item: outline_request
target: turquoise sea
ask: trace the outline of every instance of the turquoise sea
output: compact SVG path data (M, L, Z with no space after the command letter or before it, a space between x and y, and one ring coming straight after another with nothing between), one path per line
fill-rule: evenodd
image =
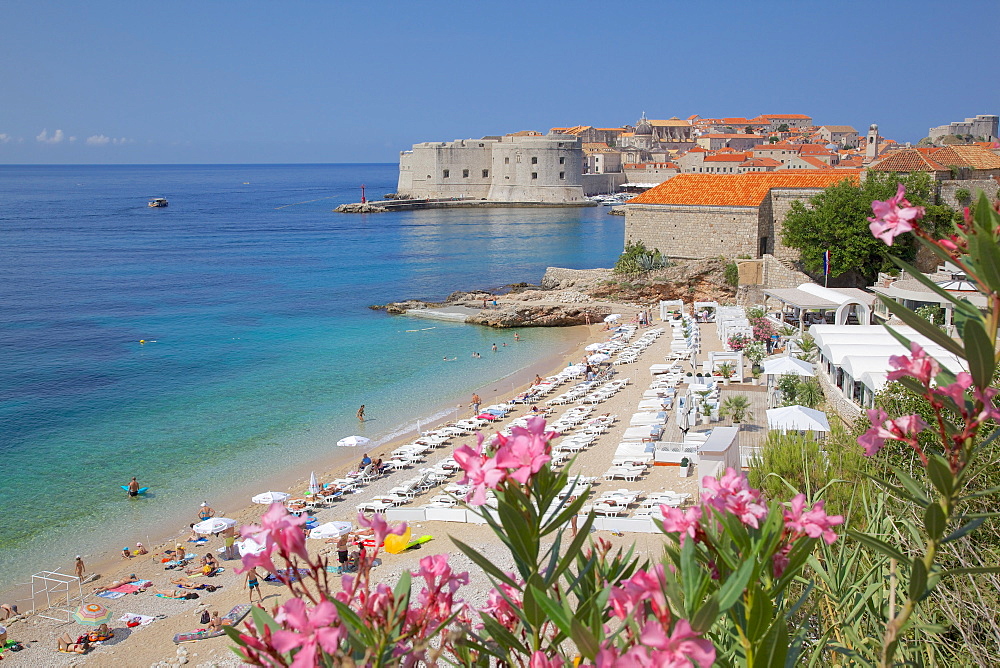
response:
M547 266L586 268L612 265L623 245L623 219L600 209L515 209L405 212L359 216L332 213L338 203L358 200L363 182L371 199L395 189L396 165L75 166L0 166L0 552L0 590L41 569L71 568L73 554L92 555L134 543L186 513L192 515L203 498L221 510L239 508L249 501L233 492L259 480L260 486L310 462L358 455L333 446L337 439L357 432L379 442L416 427L416 421L441 417L476 389L484 396L509 390L505 376L568 348L565 331L525 329L515 345L512 332L387 315L366 306L409 297L442 298L456 289L493 288L518 281L538 282ZM130 502L119 488L134 475L152 490L149 498ZM148 198L167 197L168 208L147 208ZM370 420L360 427L354 413L364 403ZM491 343L510 343L492 355Z

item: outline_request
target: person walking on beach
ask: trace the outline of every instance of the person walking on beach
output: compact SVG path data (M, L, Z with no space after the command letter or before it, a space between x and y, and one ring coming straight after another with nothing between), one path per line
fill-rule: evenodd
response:
M364 423L365 419L365 405L361 405L357 412L357 416L360 422Z
M198 516L201 521L204 521L213 517L216 515L216 511L208 505L207 500L200 505Z
M85 565L82 559L81 555L76 555L75 562L75 575L82 580L85 574Z
M349 542L351 537L351 533L344 533L337 541L336 547L338 554L339 572L342 574L346 572L348 563L349 551Z
M259 602L262 606L263 602L263 597L260 589L259 576L256 567L252 567L246 572L245 585L249 590L249 600L252 605L253 601L254 590L256 590Z
M476 393L474 393L471 398L471 407L472 405L474 415L478 415L481 403L481 397Z
M138 483L136 477L132 477L131 481L128 485L128 495L131 497L137 497L139 493L140 488Z

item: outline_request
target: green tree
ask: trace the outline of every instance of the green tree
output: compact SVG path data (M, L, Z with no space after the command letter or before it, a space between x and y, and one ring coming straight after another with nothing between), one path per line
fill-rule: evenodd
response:
M788 132L790 127L786 124L780 124L776 130L778 132Z
M830 274L836 277L852 272L856 283L870 284L880 271L894 266L889 259L889 248L870 233L868 217L872 216L871 201L886 200L895 195L899 182L905 186L907 199L914 205L926 207L927 214L920 224L937 236L948 233L953 229L957 214L947 206L936 205L934 183L927 173L920 172L907 175L869 171L860 185L845 180L829 187L809 200L809 207L799 201L794 201L783 225L783 241L787 246L799 249L801 260L807 272L817 275L822 273L824 251L830 250ZM892 252L903 259L912 260L916 252L914 235L906 234L896 238Z
M752 127L749 126L745 128L745 134L754 134L754 131Z

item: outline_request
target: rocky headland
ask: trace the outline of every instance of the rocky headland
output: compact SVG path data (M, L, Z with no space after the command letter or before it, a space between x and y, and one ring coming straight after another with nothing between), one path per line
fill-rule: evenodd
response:
M654 307L660 300L711 301L730 304L735 298L735 290L724 281L724 261L719 258L678 263L667 268L646 273L640 276L621 276L608 269L581 270L551 267L545 272L540 285L518 284L505 286L495 291L454 292L443 301L408 300L369 307L392 314L436 316L497 328L572 326L598 322L612 312L633 313L637 310Z

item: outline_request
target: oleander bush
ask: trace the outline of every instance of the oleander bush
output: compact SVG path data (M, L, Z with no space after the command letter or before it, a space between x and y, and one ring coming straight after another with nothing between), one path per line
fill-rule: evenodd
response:
M503 436L456 448L454 457L465 473L467 508L480 514L510 554L515 568L508 573L457 538L452 542L475 564L476 574L454 572L445 554L423 557L417 570L393 583L376 581L371 570L380 548L364 551L357 574L342 575L335 587L324 559L308 555L302 523L276 504L258 526L242 527L264 550L243 557L244 569L255 565L276 574L294 596L269 611L255 607L245 630L226 628L242 660L266 666L517 666L534 668L636 666L931 666L994 665L998 656L996 504L1000 486L996 396L997 326L1000 322L1000 216L983 195L952 236L941 239L919 227L924 210L907 202L902 184L893 197L872 203L871 234L891 248L896 237L908 233L935 255L963 270L987 299L985 313L945 292L897 257L896 264L953 303L961 338L953 339L911 310L888 300L887 307L905 323L964 362L964 371L950 371L919 345L894 332L910 353L890 358L891 399L885 392L852 443L839 431L823 444L771 437L749 478L736 470L702 478L700 500L686 509L659 506L664 551L647 562L590 534L593 512L571 534L569 521L582 510L587 494L567 467L557 471L551 465L552 434L539 417ZM372 529L376 545L406 529L377 516L357 521ZM474 606L461 598L472 576L494 586L485 605Z

